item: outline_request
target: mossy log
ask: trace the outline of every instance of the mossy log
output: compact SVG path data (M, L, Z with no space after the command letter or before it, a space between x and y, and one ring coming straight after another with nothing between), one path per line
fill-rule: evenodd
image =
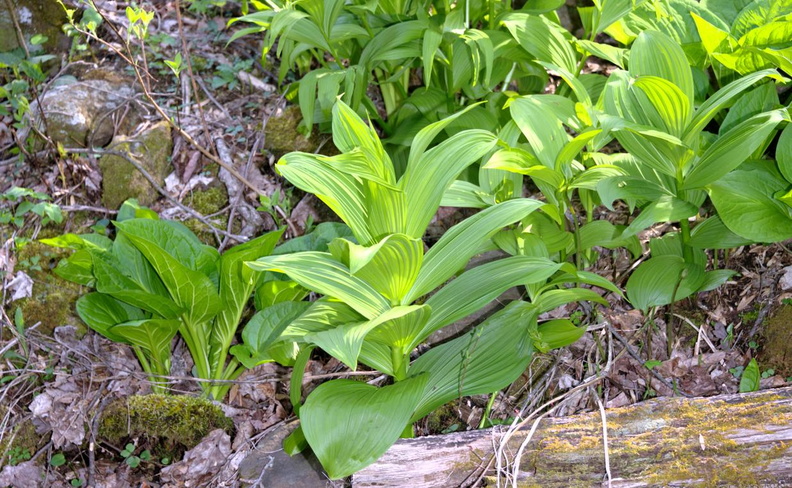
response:
M613 487L724 486L792 486L792 387L756 393L687 399L664 398L606 411L609 461ZM504 436L505 428L499 428L399 441L377 462L353 476L352 488L377 487L443 488L476 485L495 486L494 453ZM599 411L565 418L543 418L521 455L517 486L551 488L607 486L602 420ZM502 451L511 463L531 429L530 424L510 437Z

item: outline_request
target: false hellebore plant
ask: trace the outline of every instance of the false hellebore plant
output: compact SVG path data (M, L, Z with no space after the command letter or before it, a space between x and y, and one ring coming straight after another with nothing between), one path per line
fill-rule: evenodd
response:
M193 359L195 376L208 381L200 382L204 395L218 400L224 397L230 386L229 380L235 379L245 370L234 357L228 361L228 352L243 313L261 274L242 264L271 253L283 231L271 232L219 254L217 250L200 242L196 236L180 223L158 219L156 213L146 209L132 210L130 217L145 217L123 219L130 207L126 202L115 225L118 233L114 241L100 234L79 235L69 234L41 241L52 246L76 249L75 253L60 262L55 271L62 278L97 289L78 300L76 307L81 318L89 327L111 340L130 345L146 373L151 376L154 392L164 392L163 378L170 374L172 340L177 333L181 335ZM259 321L265 310L253 317L252 322Z
M461 171L493 150L499 142L493 134L482 130L464 130L427 151L429 144L453 120L453 116L422 129L413 141L405 174L397 180L392 162L373 129L340 100L333 109L333 137L342 154L332 157L303 153L289 153L278 162L277 170L298 188L316 194L348 224L356 240L338 238L329 243L329 252L308 252L265 257L247 263L253 270L283 273L304 287L325 296L314 302L276 304L277 310L242 345L261 362L273 360L268 351L291 343L301 348L292 381L292 400L302 424L284 443L291 454L310 445L331 478L346 477L378 459L400 436L412 436L412 424L443 404L461 396L490 393L509 385L527 366L534 351L567 345L584 332L565 320L538 325L537 319L544 306L522 301L512 302L464 336L436 347L411 362L411 352L433 332L476 311L511 287L544 281L560 271L574 274L576 268L539 257L512 256L462 271L473 256L492 247L491 237L541 207L544 203L523 197L496 204L452 227L428 252L424 252L423 234L439 206L444 193ZM393 377L393 383L382 388L344 378L323 383L300 405L301 374L313 348L320 347L354 370L360 362Z
M734 101L741 93L769 76L778 76L774 70L758 71L730 83L713 94L699 108L694 108L694 80L682 48L667 35L654 31L644 31L638 36L630 52L629 71L616 71L610 77L603 95L605 114L598 116L605 132L611 132L631 155L612 162L623 174L603 179L596 184L603 202L608 206L616 199L644 205L640 214L626 230L624 235L632 235L658 222L679 222L680 233L654 240L650 245L653 257L640 265L627 283L628 296L635 307L642 309L671 303L693 293L717 287L734 273L724 270L705 272L706 258L702 249L717 249L757 241L776 240L777 236L757 227L757 222L746 214L745 200L763 200L778 213L784 205L774 201L773 192L757 195L765 190L758 172L746 176L760 186L750 195L737 195L733 182L751 171L734 171L749 159L761 157L779 123L791 120L786 108L771 110L778 102L741 104ZM708 194L718 214L701 223L691 233L690 218L697 216ZM722 109L733 104L732 110L723 120L719 135L705 130ZM775 88L771 85L757 91L775 96ZM783 190L786 185L781 176L777 190ZM770 211L762 214L763 222L772 222L766 216ZM735 202L730 193L740 197ZM787 218L779 222L785 226Z

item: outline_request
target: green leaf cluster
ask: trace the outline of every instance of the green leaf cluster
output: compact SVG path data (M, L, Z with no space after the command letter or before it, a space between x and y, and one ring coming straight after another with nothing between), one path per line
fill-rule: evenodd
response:
M75 253L58 264L55 272L63 278L96 289L77 300L77 311L83 321L95 331L112 340L132 346L144 370L152 376L155 391L164 392L171 365L172 340L178 333L186 344L195 365L194 376L203 380L200 384L204 395L217 399L223 398L231 383L245 369L236 358L228 359L228 353L252 293L267 281L259 273L242 264L247 261L271 254L283 231L271 232L219 254L217 250L201 243L194 234L178 222L161 220L152 211L125 204L119 213L119 220L114 223L117 233L115 240L96 234L79 235L69 234L41 241L52 246L74 249ZM301 300L305 295L293 292L287 298ZM267 294L262 291L261 303L267 303Z

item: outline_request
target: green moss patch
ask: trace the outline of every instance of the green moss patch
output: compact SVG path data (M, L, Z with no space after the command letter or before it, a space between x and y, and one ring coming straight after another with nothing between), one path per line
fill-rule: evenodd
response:
M167 453L182 452L195 446L211 431L220 428L229 433L233 431L233 423L218 406L206 400L194 397L161 395L147 395L133 396L114 402L102 414L99 426L99 438L114 445L121 445L129 439L145 439L156 452Z
M779 374L786 377L792 376L792 342L789 337L792 337L792 306L785 304L779 307L769 318L764 321L762 334L764 338L764 344L759 359L763 368L772 368Z

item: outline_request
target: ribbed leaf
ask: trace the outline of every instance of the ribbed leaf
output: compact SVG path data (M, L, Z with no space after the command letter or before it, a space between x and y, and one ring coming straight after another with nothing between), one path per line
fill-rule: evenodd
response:
M471 164L479 160L497 144L497 138L492 133L480 130L467 130L456 134L427 152L418 160L410 162L400 183L407 200L407 236L421 238L440 204L443 194L460 173Z
M626 287L629 299L633 306L643 311L647 311L650 307L667 305L684 298L697 291L705 281L703 266L692 263L686 263L684 259L671 254L652 258L639 265L629 278Z
M685 189L698 188L714 182L739 166L763 143L773 129L782 121L790 119L786 109L781 109L755 116L738 125L718 139L708 148L684 180Z
M719 90L706 100L698 109L687 129L683 140L688 146L699 139L700 133L719 111L729 105L735 97L754 84L761 79L778 73L774 70L763 70L743 77L730 83Z
M261 363L274 360L268 353L268 349L279 340L284 330L298 317L307 310L311 304L307 302L281 302L257 313L249 320L242 332L243 344L231 347L231 352L245 367L252 368Z
M366 282L394 304L399 303L413 285L417 277L423 261L423 242L419 239L410 238L403 234L392 234L373 246L368 247L360 246L344 239L336 239L330 245L330 251L338 260L348 263L351 274Z
M393 185L396 181L392 162L383 147L377 134L370 125L364 122L347 104L339 100L333 107L332 127L334 145L344 153L350 153L358 149L363 156L362 161L368 165L366 173L374 175L382 182Z
M779 170L784 177L788 182L792 182L792 124L788 124L781 133L776 149L776 158Z
M649 75L664 78L678 87L687 99L688 105L692 105L694 98L694 87L692 73L686 56L681 46L675 41L663 33L656 31L644 31L639 35L631 47L630 53L629 70L632 75L639 77Z
M327 330L339 324L365 321L366 319L349 306L342 302L328 297L324 297L312 303L306 311L290 323L280 336L283 341L305 342L305 336Z
M476 254L485 242L506 226L521 220L544 204L540 201L529 199L514 199L490 207L464 220L447 231L443 236L427 253L417 279L411 290L403 299L402 304L407 305L436 288L466 265L470 258Z
M261 271L274 271L286 274L294 281L311 290L343 301L367 318L375 318L390 308L388 301L366 282L353 276L347 268L333 258L329 253L311 252L306 252L297 254L266 257L245 263L253 269Z
M276 166L278 172L294 185L304 191L313 193L330 207L350 228L359 242L370 242L372 238L368 225L368 215L363 188L363 183L354 177L334 169L328 159L311 154L294 152L285 155Z
M632 236L658 222L674 222L694 216L698 212L698 208L691 203L672 196L664 196L646 206L627 228L623 233L624 237Z
M391 309L374 319L364 322L337 324L332 328L306 336L305 340L313 343L344 363L354 371L357 367L357 362L363 342L367 335L381 327L389 330L377 336L393 342L387 345L403 348L410 344L413 336L422 329L428 319L431 309L426 306L413 306L403 307L399 306Z
M555 64L570 72L576 72L577 57L571 42L565 36L565 31L545 17L521 13L510 13L505 16L502 21L512 35L523 48L539 60Z
M547 259L523 256L513 256L478 266L464 273L445 286L427 300L426 304L432 307L432 315L417 343L436 330L476 311L510 288L517 285L541 282L553 275L563 265Z
M586 327L577 327L569 319L556 319L539 324L538 331L541 343L536 345L540 352L546 352L553 349L564 347L573 343L580 339L586 331Z
M788 206L773 198L776 193L785 191L790 184L777 173L769 169L757 168L749 171L741 169L733 171L708 187L709 194L723 222L731 231L740 236L758 242L780 242L792 237L792 219L789 214Z
M352 474L377 460L399 437L415 411L423 393L428 379L427 375L420 375L380 388L352 380L332 380L321 385L309 395L300 412L303 433L310 446L331 479L338 479Z
M410 376L429 377L423 396L410 422L414 422L427 415L438 407L456 398L471 395L487 394L506 387L524 372L531 360L534 349L529 332L531 328L536 328L536 308L527 303L514 301L467 334L430 350L415 361L410 368Z
M547 96L537 95L531 95L515 99L510 106L510 111L512 118L519 127L539 160L548 168L555 169L555 162L560 152L570 139L565 130L561 121L556 115L551 106L543 102Z
M723 222L719 216L715 215L706 219L695 227L691 233L690 246L700 249L732 249L740 246L752 244L753 241L740 236L731 231Z
M638 89L633 91L639 104L646 114L656 114L660 120L653 120L652 126L677 137L681 138L692 117L692 103L678 87L666 79L654 76L642 76L635 80L633 87Z

